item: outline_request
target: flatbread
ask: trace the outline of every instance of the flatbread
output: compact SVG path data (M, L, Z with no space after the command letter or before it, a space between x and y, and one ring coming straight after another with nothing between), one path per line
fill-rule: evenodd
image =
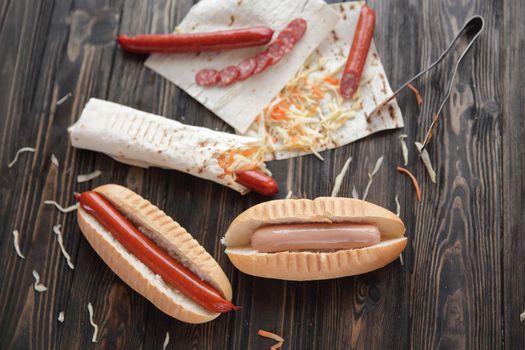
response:
M378 131L399 128L404 126L402 115L396 100L392 101L368 121L366 117L378 104L393 93L374 43L371 45L358 91L352 100L345 101L340 98L338 82L331 84L324 80L339 80L350 49L360 13L362 2L351 2L330 5L332 9L336 10L341 18L335 28L309 58L301 70L272 101L262 114L245 135L263 139L269 146L267 160L276 159L284 159L312 153L319 155L319 152L348 144ZM329 88L315 110L309 101L297 102L303 110L292 107L292 111L305 116L312 122L307 127L308 137L303 137L294 130L278 128L283 122L276 123L273 121L269 123L274 106L278 105L289 94L284 92L307 86L322 86L318 83ZM334 115L341 119L335 130L326 126ZM320 132L324 137L318 136L313 143L309 144L315 134ZM291 142L292 137L296 138L295 143ZM342 104L335 103L338 98ZM302 79L309 81L306 85Z
M260 147L260 141L256 139L212 130L202 127L191 126L166 118L107 101L91 98L86 105L78 121L68 129L72 146L104 153L123 163L146 168L152 166L177 170L225 185L243 194L248 192L247 188L236 183L232 174L226 174L223 168L219 164L217 159L220 155L232 150L255 147Z
M240 63L243 59L264 51L265 47L259 47L225 51L182 54L153 54L146 60L145 65L175 84L197 100L238 131L245 132L260 112L294 75L313 51L327 36L339 19L339 15L321 0L203 0L193 6L177 28L177 32L205 32L256 26L267 26L275 30L274 39L283 28L292 20L299 17L307 20L308 28L304 36L291 51L277 64L270 67L263 73L225 87L203 87L195 84L195 74L202 68L224 68L230 65Z

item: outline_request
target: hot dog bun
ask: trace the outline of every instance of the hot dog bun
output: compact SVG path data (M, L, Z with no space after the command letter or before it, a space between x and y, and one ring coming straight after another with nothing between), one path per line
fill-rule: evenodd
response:
M321 197L313 200L305 199L293 199L269 201L252 207L240 214L231 224L226 233L223 241L227 248L226 253L233 264L241 271L251 275L269 278L288 280L320 280L360 274L383 267L397 258L406 246L405 227L397 215L381 207L368 202L349 198ZM331 252L301 251L268 253L261 253L250 246L251 237L254 231L260 227L274 224L317 223L320 222L344 222L373 224L379 228L381 235L381 243L369 247L356 249L344 249Z
M206 250L182 227L158 208L134 192L122 186L110 184L99 187L93 190L105 197L114 207L160 247L221 293L224 298L231 300L232 294L231 286L222 269ZM94 218L80 207L77 216L80 228L89 243L107 265L127 284L154 304L159 309L169 315L182 321L190 323L201 323L210 321L220 314L208 311L166 283L139 260L131 254Z

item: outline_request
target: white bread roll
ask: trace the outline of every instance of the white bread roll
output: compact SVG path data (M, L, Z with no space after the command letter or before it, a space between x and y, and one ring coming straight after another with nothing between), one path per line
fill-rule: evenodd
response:
M122 186L110 184L99 187L93 190L104 196L113 206L166 252L212 286L227 300L231 300L232 294L231 286L222 269L206 250L182 227L158 208L134 192ZM212 313L193 301L171 286L167 284L143 263L130 253L93 217L80 207L78 211L78 222L82 232L90 244L102 259L123 281L154 304L159 309L169 315L182 321L190 323L201 323L210 321L217 317L220 313Z
M233 264L241 271L248 274L261 277L296 281L329 279L360 274L383 267L397 258L406 247L405 226L398 216L384 208L368 202L349 198L321 197L313 200L305 199L292 199L268 201L252 207L240 214L231 224L227 231L223 241L227 248L226 253ZM356 223L376 225L381 233L381 243L369 247L356 249L343 249L331 252L301 251L292 251L269 253L261 253L250 246L251 237L256 230L263 226L278 224L321 223Z

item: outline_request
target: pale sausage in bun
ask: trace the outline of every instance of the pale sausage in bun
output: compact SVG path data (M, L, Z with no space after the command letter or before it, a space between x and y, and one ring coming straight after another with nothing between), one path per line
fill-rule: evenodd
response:
M320 280L361 274L383 267L397 258L406 246L405 226L398 216L384 208L368 202L349 198L321 197L313 200L298 199L275 200L259 204L241 213L231 224L222 242L226 245L226 253L233 264L242 272L256 276L286 280Z
M80 228L87 240L108 266L127 284L150 301L163 312L182 321L190 323L202 323L212 320L220 314L238 308L230 302L232 295L231 285L220 266L192 236L180 225L151 203L132 191L122 186L110 184L76 195L79 202L78 221Z

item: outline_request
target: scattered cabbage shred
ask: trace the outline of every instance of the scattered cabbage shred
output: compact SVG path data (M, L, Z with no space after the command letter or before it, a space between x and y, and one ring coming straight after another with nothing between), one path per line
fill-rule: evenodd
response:
M17 151L13 160L8 164L8 168L10 168L16 163L18 159L20 154L26 152L30 152L34 153L35 152L35 148L29 147L22 147Z
M90 323L94 330L93 333L92 338L92 342L95 343L97 342L98 329L98 325L94 323L93 316L93 307L91 303L92 302L88 302L87 309L88 307L89 319Z
M14 248L17 254L20 258L25 259L26 257L21 253L19 245L19 231L17 230L13 230L12 235L13 233L13 242Z
M415 142L415 145L419 153L421 159L428 173L430 178L433 183L436 183L436 174L431 163L429 155L426 149L423 149L423 145L419 142Z
M520 320L521 322L525 321L525 310L524 312L520 314Z
M401 210L399 200L397 193L395 196L396 210L396 214L399 218Z
M72 93L70 92L68 93L61 98L56 102L56 106L58 106L62 104L70 98L72 97Z
M285 198L286 199L290 199L292 197L293 193L291 190L290 190Z
M55 167L59 168L59 162L57 158L54 154L51 154L51 162Z
M404 167L408 165L408 148L405 139L409 136L405 134L403 134L399 136L399 138L401 145L404 163Z
M77 183L82 183L90 181L98 177L102 174L100 170L96 170L92 172L87 174L81 174L77 175Z
M53 226L53 232L57 235L57 239L62 253L66 260L68 265L72 270L74 269L74 265L71 260L71 257L64 247L63 238L62 232L60 231L61 225L59 224Z
M373 176L378 172L382 164L384 157L385 156L381 156L376 162L375 166L372 172L370 173L368 173L369 181L366 187L362 197L362 200L366 200L367 196L373 180Z
M169 332L166 332L166 336L163 344L163 350L165 350L166 349L168 344L169 344L170 339Z
M40 277L37 271L33 269L32 273L35 280L34 285L34 289L38 292L43 292L47 291L47 287L41 283L40 282Z
M78 203L72 205L66 208L63 207L55 201L51 200L46 200L45 199L44 204L49 205L54 205L57 209L63 213L67 213L72 212L78 209Z
M65 316L63 311L60 311L58 317L58 321L62 323L64 322Z
M359 199L359 196L355 187L356 186L353 186L352 193L352 198L357 199Z
M336 177L334 186L331 195L331 197L336 197L339 193L342 182L349 169L349 166L352 160L352 157L349 157L346 161L341 171Z

